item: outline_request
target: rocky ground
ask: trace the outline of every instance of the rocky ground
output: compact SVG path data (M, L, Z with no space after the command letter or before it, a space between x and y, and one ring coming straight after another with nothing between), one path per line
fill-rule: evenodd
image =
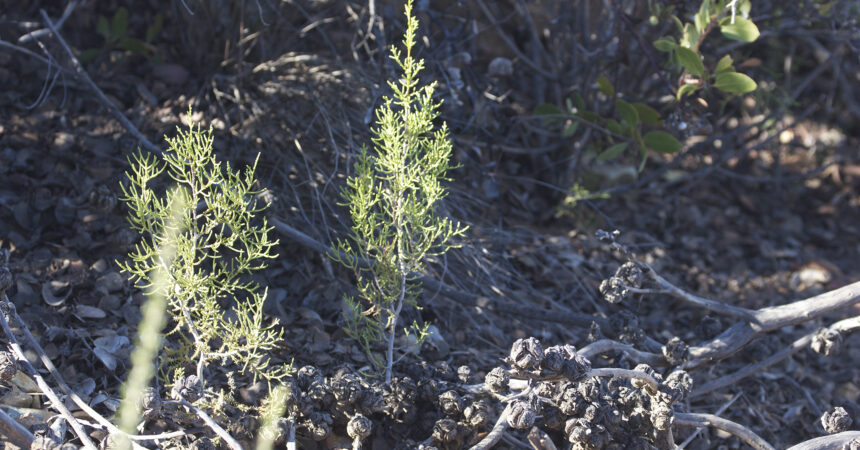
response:
M196 122L213 126L218 157L240 167L260 158L258 178L274 202L267 213L276 227L280 256L255 279L268 289L267 313L285 328L284 341L271 359L305 367L294 380L298 442L308 448L349 447L353 415L362 410L375 426L364 443L380 449L422 443L450 448L475 444L489 433L505 405L480 386L492 369L503 366L518 375L512 344L519 339L537 337L545 348L569 344L580 350L600 337L632 343L638 350L663 358L655 370L665 378L685 362L663 357L661 348L676 337L699 350L738 319L663 293L633 293L618 304L605 302L599 286L632 256L684 292L754 311L829 292L860 280L860 168L857 85L858 79L856 4L832 1L833 14L817 2L754 2L752 14L763 34L756 43L740 47L716 38L702 53L730 51L760 83L757 93L732 98L713 93L704 101L671 102L653 61L665 56L641 47L666 33L670 26L649 26L645 2L464 1L418 2L419 56L426 60L425 81L435 81L454 146L450 193L439 211L470 226L461 248L430 262L419 311L407 311L407 318L431 323L437 333L416 356L398 363L394 388L357 375L371 364L363 351L342 329L343 295L355 285L352 273L332 262L321 249L347 234L349 218L338 197L359 148L369 141L369 126L395 69L385 56L404 31L401 6L383 2L311 0L283 2L80 2L63 22L60 33L116 113L112 112L80 75L58 39L45 32L20 41L21 36L45 28L40 8L56 21L67 6L51 2L1 3L0 25L0 243L15 281L6 293L66 382L93 408L109 419L116 408L144 297L117 268L139 236L128 228L118 186L140 141L117 117L118 112L158 148L173 134L190 107ZM860 347L857 335L846 334L840 353L825 357L805 347L741 380L703 394L694 389L770 357L804 336L860 313L856 300L850 306L762 333L729 357L688 368L694 393L673 403L676 413L713 413L747 427L777 448L825 435L819 417L841 406L860 426ZM567 137L532 113L539 104L563 105L576 92L598 108L607 101L596 92L599 76L610 78L619 94L654 106L685 145L680 155L649 154L640 173L638 154L607 163L596 162L591 144L601 133L586 126ZM247 447L257 434L252 410L266 395L264 383L227 375L232 367L207 368L207 396L225 389L234 399L215 419ZM42 434L55 413L29 377L22 374L0 386L2 409ZM737 448L747 444L722 430L675 426L674 441L692 448ZM340 396L322 420L325 402L302 408L316 382L336 392L340 383L379 404L343 407ZM628 351L593 352L591 367L633 369L638 361ZM496 448L538 448L528 429L508 429ZM146 421L146 434L196 427L175 417ZM539 412L538 428L560 447L572 431L548 426L551 410ZM205 428L157 445L187 447L216 436ZM112 24L120 7L128 8L127 27L100 34L100 17ZM590 388L617 398L619 386L603 378ZM697 11L694 2L668 2L684 17ZM600 230L619 230L618 245L594 238ZM458 439L442 444L445 426L460 430ZM312 439L320 423L329 423L325 441ZM572 195L576 183L603 195ZM72 401L65 401L75 416L93 422ZM87 428L97 443L107 434L96 426ZM555 385L549 399L563 396L564 386ZM567 412L561 421L586 414L584 410ZM37 364L35 349L26 346L25 355ZM81 445L70 430L62 439ZM660 446L660 432L647 442ZM660 67L665 78L678 74Z

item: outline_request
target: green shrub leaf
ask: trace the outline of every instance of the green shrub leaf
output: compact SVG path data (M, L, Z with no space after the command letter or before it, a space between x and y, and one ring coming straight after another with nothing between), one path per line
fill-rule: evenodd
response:
M718 73L726 71L732 71L733 63L731 56L727 54L720 59L714 71Z
M578 120L574 120L574 121L566 126L562 131L562 136L566 138L572 137L576 132L578 129L580 123Z
M679 88L677 95L677 100L679 101L686 95L692 94L694 92L700 87L700 83L696 82L698 83L685 84Z
M720 20L720 28L723 35L727 38L743 42L753 42L759 37L760 33L758 28L751 20L741 17L735 17L734 23L732 25L730 16Z
M636 110L639 118L641 122L646 124L658 126L662 125L662 121L659 114L656 110L644 103L638 102L633 104L633 106Z
M127 30L128 18L128 11L125 7L121 7L115 14L112 20L111 27L111 34L112 38L117 39L125 36Z
M697 77L704 77L704 66L698 54L694 51L688 48L679 46L676 50L680 62L686 71Z
M670 36L658 39L653 42L654 47L659 51L664 52L670 52L674 51L674 50L677 45L672 37Z
M599 91L608 97L612 97L615 95L615 91L613 85L607 77L601 75L598 79L597 83Z
M753 79L744 74L736 72L723 72L717 74L713 86L722 91L730 93L747 93L756 89L757 85Z
M681 150L682 144L672 135L664 131L651 131L645 134L643 138L645 144L648 148L657 152L669 154L676 153Z
M602 152L597 156L597 161L603 161L612 160L617 158L621 156L628 145L627 141L611 146Z
M626 122L629 126L634 127L638 125L639 121L639 116L637 110L630 103L626 101L621 99L617 99L615 103L617 112L624 122Z
M562 121L561 117L565 113L555 105L546 103L535 106L533 114L541 118L545 126L551 127L556 126Z

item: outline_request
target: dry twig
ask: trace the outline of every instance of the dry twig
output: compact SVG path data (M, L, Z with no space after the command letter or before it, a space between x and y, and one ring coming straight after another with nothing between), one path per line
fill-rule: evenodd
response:
M40 10L42 16L47 26L52 32L65 51L76 71L96 95L98 99L131 134L149 151L153 153L161 153L162 151L147 139L102 92L89 76L57 29L44 10Z

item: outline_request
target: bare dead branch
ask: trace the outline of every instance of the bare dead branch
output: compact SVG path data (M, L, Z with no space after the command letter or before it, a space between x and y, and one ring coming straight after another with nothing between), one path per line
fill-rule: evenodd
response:
M198 408L183 398L181 398L175 402L184 406L193 412L222 439L234 450L243 450L240 444L225 430L219 425L207 414L202 409Z
M0 435L3 435L11 443L22 448L29 448L31 444L35 439L34 435L22 425L13 419L0 408Z
M116 119L120 121L124 128L129 132L150 152L160 154L162 151L147 139L102 92L89 76L57 29L44 10L39 10L47 26L52 32L65 51L76 71L96 95L99 101L113 114Z
M648 276L666 293L678 299L710 311L723 315L738 318L749 321L755 321L755 315L756 311L731 305L718 301L707 299L688 292L676 286L658 274L648 265Z
M713 391L736 383L746 377L760 372L770 366L777 363L800 350L808 347L817 331L808 334L796 340L788 347L759 362L745 366L745 367L735 372L704 384L690 394L690 397L700 396ZM828 328L835 331L846 332L851 331L860 327L860 316L843 320L835 323Z
M699 367L709 362L723 359L735 353L759 334L780 328L816 319L828 313L860 303L860 281L810 298L779 306L764 308L755 312L757 323L753 324L749 323L739 322L733 325L721 334L703 345L690 348L690 360L682 364L681 368L688 369Z
M674 416L674 425L690 427L712 427L729 433L741 439L755 449L760 450L776 450L771 445L748 428L735 422L711 414L689 413L678 413L676 412Z
M469 450L487 450L493 447L501 438L504 433L507 429L507 416L509 412L509 406L507 406L500 415L493 428L483 439Z
M845 448L849 448L848 445L860 439L860 431L846 431L840 433L816 438L800 443L788 448L787 450L839 450Z
M28 360L10 327L3 311L0 311L0 325L9 339L9 345L16 357L22 365L29 376L35 380L40 389L50 400L52 404L68 422L87 450L97 450L97 446L92 441L81 425L66 407L64 403L45 381ZM7 311L15 311L15 306L4 293L3 298L2 308Z
M578 350L579 354L591 360L595 357L601 354L614 351L618 351L626 353L630 358L638 363L645 363L654 366L664 366L668 364L662 355L643 351L636 349L631 345L608 339L600 339Z
M42 37L52 32L49 28L44 28L32 31L22 36L18 39L18 44L23 44L27 42ZM65 21L78 5L78 0L71 0L67 5L59 19L53 25L58 29L60 29Z

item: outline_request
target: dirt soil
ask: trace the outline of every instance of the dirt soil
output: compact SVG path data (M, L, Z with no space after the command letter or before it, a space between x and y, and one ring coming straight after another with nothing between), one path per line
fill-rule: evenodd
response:
M645 335L662 345L676 335L693 346L734 322L666 295L635 295L619 305L604 302L598 288L626 259L594 236L596 229L621 230L620 240L670 282L694 294L753 310L810 297L860 280L860 178L857 29L826 19L804 21L795 28L773 18L779 12L788 22L804 15L800 9L777 10L768 2L754 2L753 14L765 34L753 45L729 48L759 81L765 92L730 98L712 92L706 103L665 101L668 92L630 30L604 2L418 1L419 56L425 59L424 81L435 81L455 147L449 195L439 211L470 226L461 248L431 262L427 275L475 298L469 303L426 288L421 311L407 311L406 319L431 322L439 333L417 356L404 359L397 370L421 360L453 368L468 364L475 383L504 358L515 339L535 336L547 345L587 345L590 327L564 317L616 317L622 309L633 313ZM92 48L82 66L112 104L156 146L163 147L190 107L197 122L213 126L218 157L240 167L260 158L258 179L275 201L267 213L326 245L347 234L350 218L338 199L359 148L369 142L369 126L394 71L385 50L403 35L401 2L376 2L374 22L364 1L324 0L224 2L82 1L62 25L61 35L78 55ZM139 143L79 77L59 42L49 34L18 45L18 37L43 27L40 9L56 20L66 5L36 0L31 2L0 2L0 37L52 62L0 46L0 243L16 281L7 294L67 382L96 409L110 418L117 405L144 297L116 267L139 237L127 225L118 186ZM825 357L806 348L738 383L686 401L685 411L712 413L745 425L779 449L824 434L818 417L842 405L860 426L860 342L854 333L837 356ZM353 286L354 276L320 252L278 232L280 257L256 278L270 292L266 311L285 327L285 340L273 360L317 367L324 374L369 368L369 359L342 328L343 295ZM653 105L663 115L692 125L674 133L686 143L681 155L650 154L642 171L637 173L638 154L603 167L595 163L590 145L598 129L564 137L531 115L541 102L560 105L576 91L599 105L595 79L606 74L621 94ZM856 307L762 335L734 356L690 371L698 386L782 350L800 336L860 312ZM110 20L123 5L130 11L126 35L142 39L158 13L165 23L144 53L108 46L96 31L100 15ZM44 398L15 384L0 385L0 403L38 429L53 415ZM597 172L627 174L591 187L611 194L562 207L569 188ZM740 448L745 444L728 434L704 428L689 448ZM229 387L239 403L254 405L264 396L262 385L240 376ZM647 9L619 0L646 43L660 37L660 30L647 27ZM405 436L393 430L375 439L373 448L388 448ZM226 368L214 367L210 389L227 388ZM515 432L498 448L517 448L527 440ZM711 57L729 45L723 40L704 50ZM682 11L695 11L695 2L669 2ZM592 363L624 367L624 360L607 358ZM147 432L170 431L169 423L150 424ZM678 444L692 433L686 429L675 436ZM319 449L338 445L332 437L319 445Z

